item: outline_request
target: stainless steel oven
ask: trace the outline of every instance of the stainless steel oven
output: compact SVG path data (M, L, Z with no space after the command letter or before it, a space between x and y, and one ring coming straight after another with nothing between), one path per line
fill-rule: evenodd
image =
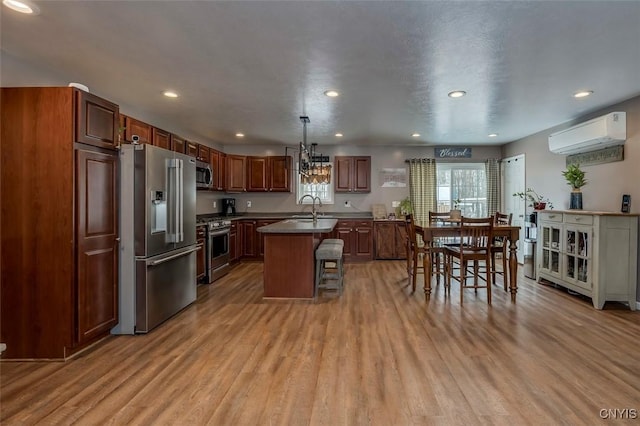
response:
M209 222L208 251L208 256L210 268L209 275L210 282L217 280L228 272L230 255L229 250L229 241L230 227L231 221L213 221Z

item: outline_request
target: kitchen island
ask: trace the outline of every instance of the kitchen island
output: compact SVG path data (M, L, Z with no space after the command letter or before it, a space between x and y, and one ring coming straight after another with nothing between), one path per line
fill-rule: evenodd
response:
M337 223L337 219L319 219L315 222L311 219L288 219L258 228L257 231L264 234L264 263L263 274L265 298L287 298L310 299L314 298L314 282L315 250L321 239L321 234L332 232Z

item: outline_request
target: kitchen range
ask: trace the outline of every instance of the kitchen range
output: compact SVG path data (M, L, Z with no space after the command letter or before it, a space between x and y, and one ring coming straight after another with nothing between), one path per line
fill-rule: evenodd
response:
M205 283L211 283L223 276L229 271L229 262L230 258L229 245L229 237L231 225L231 221L220 217L199 217L195 226L206 226L207 232L207 238L205 246L206 255L205 270L205 276L201 281Z

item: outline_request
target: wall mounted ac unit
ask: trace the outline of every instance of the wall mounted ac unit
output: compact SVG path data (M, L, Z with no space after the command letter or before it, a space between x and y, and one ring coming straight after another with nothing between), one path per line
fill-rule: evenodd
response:
M626 139L626 112L613 112L608 114L588 121L550 135L548 141L550 151L557 154L573 154L593 151L617 145L623 145Z

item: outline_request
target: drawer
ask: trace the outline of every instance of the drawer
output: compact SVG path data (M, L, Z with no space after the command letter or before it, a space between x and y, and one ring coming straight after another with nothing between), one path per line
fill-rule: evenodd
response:
M349 220L339 220L337 223L336 227L339 228L350 228L354 226L354 222Z
M570 224L589 225L593 225L593 215L572 214L566 213L564 215L564 222Z
M355 227L360 228L372 228L374 222L365 220L366 221L355 221L354 223Z
M557 222L562 222L563 220L563 214L561 213L547 212L541 212L539 213L538 214L538 221Z

